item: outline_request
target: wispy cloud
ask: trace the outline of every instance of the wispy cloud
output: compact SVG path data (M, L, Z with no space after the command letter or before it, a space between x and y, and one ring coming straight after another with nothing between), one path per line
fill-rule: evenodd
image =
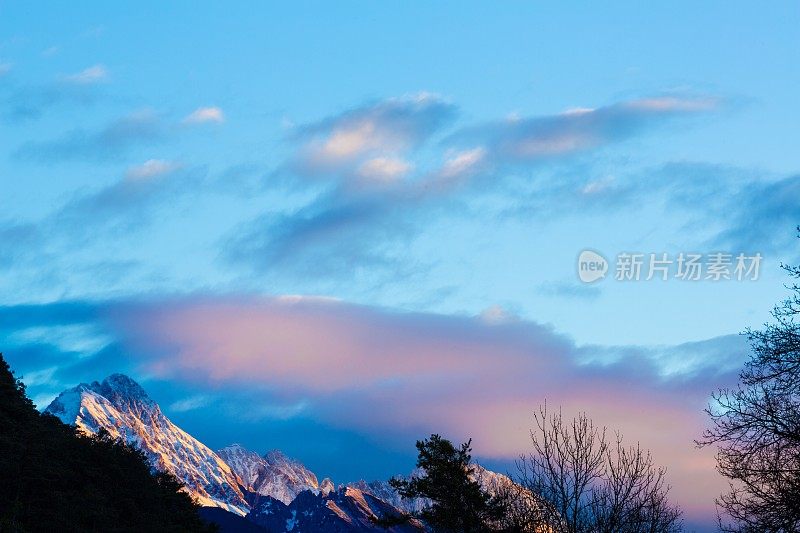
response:
M800 175L777 175L763 170L683 161L670 163L640 172L620 176L616 179L603 179L585 185L591 189L584 205L602 209L617 209L622 205L632 206L663 201L672 214L679 213L686 218L686 227L691 228L701 245L711 249L722 249L753 253L792 253L796 244L795 229L800 221L800 207L795 200L800 192Z
M51 213L35 221L0 221L0 238L5 244L0 253L0 269L32 270L43 276L46 269L40 265L46 264L58 272L58 258L71 257L75 251L92 244L98 244L111 237L116 239L147 227L155 209L164 202L195 193L205 183L206 175L203 168L184 169L180 163L154 159L129 168L123 177L104 186L76 194ZM90 268L110 269L117 273L130 269L130 262L101 260ZM70 268L74 270L78 268L74 263Z
M232 228L221 252L224 259L257 273L300 278L310 275L330 280L367 274L373 283L420 273L430 265L404 261L405 251L432 215L459 209L482 195L506 195L505 212L546 215L578 209L600 211L645 195L671 190L667 184L632 177L583 177L575 180L547 177L546 164L631 138L669 121L718 109L719 99L663 97L630 100L597 108L578 108L547 116L514 118L452 129L458 108L439 96L421 94L372 102L323 119L295 127L289 137L290 156L275 170L311 199L304 205L265 212ZM148 108L114 120L96 130L76 129L54 140L26 142L15 153L16 157L49 163L73 160L118 161L138 153L137 148L163 141L182 124L224 121L222 109L202 106L180 121L171 122ZM124 181L97 195L106 204L108 221L128 220L128 205L151 204L174 193L173 180L154 179L178 173L180 164L166 159L152 159L129 168ZM508 176L536 164L538 178L510 186ZM88 212L98 212L96 201L85 198L71 202L89 207ZM76 218L77 211L67 206L52 218ZM4 230L27 235L42 231L24 230L25 223Z
M195 395L172 403L168 406L169 411L176 412L184 412L199 409L209 405L212 399L205 395Z
M397 207L383 197L377 198L371 195L360 197L345 197L333 192L335 198L324 197L308 206L288 215L265 215L255 220L250 220L232 231L224 252L225 259L241 266L247 266L260 273L285 274L300 278L309 276L336 277L345 273L352 276L363 274L368 269L381 278L387 269L395 276L403 276L403 267L393 260L392 248L404 232L410 232L411 228L402 213L389 213ZM376 246L377 241L385 244Z
M312 202L290 213L271 213L265 214L235 229L226 247L225 257L260 272L278 269L299 276L325 272L329 275L344 272L355 273L354 265L370 266L377 270L392 264L391 251L399 236L409 231L408 207L419 203L427 194L425 180L412 183L416 168L410 158L418 148L428 142L455 118L456 106L437 96L423 93L370 103L318 121L296 127L291 136L293 154L281 171L301 177L299 187L327 187ZM390 267L395 275L399 275L399 269ZM385 245L374 246L381 240Z
M223 111L220 107L202 107L195 110L184 118L182 122L188 125L194 125L206 123L223 123L225 119Z
M504 189L508 176L517 169L579 155L588 151L628 139L669 120L708 112L720 107L718 98L655 97L625 101L598 108L574 109L548 116L520 117L463 127L437 141L456 117L456 106L439 97L424 94L416 96L390 99L362 106L314 123L299 126L292 138L296 151L282 171L313 179L310 186L326 185L322 192L305 206L288 213L270 213L256 218L248 225L239 226L227 246L226 257L263 273L280 269L304 276L313 271L327 276L354 275L354 263L371 264L373 273L388 265L391 275L398 274L393 257L419 226L423 212L456 205L458 198L468 192L491 194ZM555 181L534 193L554 211L566 203L601 203L619 191L615 184L596 181L578 185Z
M656 97L625 101L598 108L582 108L569 110L554 115L534 117L515 117L465 128L455 133L451 138L452 142L469 147L478 146L486 150L486 156L494 165L511 164L521 164L567 156L598 148L611 143L623 141L666 120L680 116L709 112L719 107L720 100L713 98Z
M0 116L6 121L15 122L40 118L46 111L58 106L75 105L85 107L95 103L100 100L103 94L99 84L86 84L70 83L60 80L56 82L26 86L14 86L10 84L9 90L0 100Z
M411 170L412 165L400 158L386 157L376 157L365 161L358 167L357 174L368 182L374 181L381 182L393 182L401 178Z
M66 83L80 85L89 85L99 83L107 80L109 75L106 67L100 64L97 64L89 67L79 72L73 74L62 76L61 80Z
M392 98L353 109L298 128L293 136L299 147L290 165L300 173L308 175L330 175L345 178L357 175L359 168L379 167L380 162L396 161L405 153L418 147L439 130L450 123L455 116L455 106L437 96L425 93L407 97Z
M125 177L129 180L145 180L171 173L181 168L182 164L172 161L168 161L156 159L150 159L140 165L132 166L127 172Z
M91 234L96 235L115 228L127 228L131 225L140 226L145 221L152 207L176 195L193 192L193 187L203 180L205 174L202 169L189 169L179 172L181 166L177 163L158 160L150 160L139 166L131 168L124 177L96 191L77 196L66 203L40 226L51 229L50 233L60 233L73 239L79 235L88 235L86 227L91 225Z
M800 224L800 175L792 175L779 180L757 181L748 184L726 202L728 208L725 214L727 224L712 240L715 244L731 247L737 250L753 252L775 252L795 248L797 235L795 230Z
M143 109L112 121L97 131L91 131L76 129L54 140L46 141L31 141L24 144L16 151L16 157L50 163L76 159L90 159L101 160L117 158L134 146L154 142L163 136L163 125L159 116L152 109Z
M486 149L479 147L475 148L457 151L452 151L446 158L439 172L440 176L445 179L458 178L474 173L479 167L486 157Z
M536 291L545 296L587 299L597 298L601 292L600 288L596 286L584 284L580 284L576 282L550 282L541 284Z

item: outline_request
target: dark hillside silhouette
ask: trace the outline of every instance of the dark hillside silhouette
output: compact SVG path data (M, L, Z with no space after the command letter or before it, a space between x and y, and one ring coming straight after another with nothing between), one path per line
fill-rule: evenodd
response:
M161 473L151 473L150 467L141 453L102 434L90 437L82 435L52 416L40 414L26 396L24 385L15 377L0 353L0 531L21 532L53 531L140 532L152 531L169 532L198 532L215 530L200 518L197 507L174 477Z

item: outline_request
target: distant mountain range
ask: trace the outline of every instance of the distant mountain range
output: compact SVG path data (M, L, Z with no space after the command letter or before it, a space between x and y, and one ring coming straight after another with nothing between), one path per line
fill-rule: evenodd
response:
M144 452L154 469L171 473L185 485L187 490L202 506L220 509L209 509L204 515L222 526L223 531L252 531L253 525L274 532L324 532L379 531L408 532L423 531L424 527L416 521L386 530L375 522L405 512L417 511L426 505L425 501L404 499L385 481L363 481L336 486L328 477L321 481L304 465L276 450L260 455L237 444L233 444L215 452L170 421L160 408L134 380L122 374L113 374L103 381L79 385L60 394L44 411L92 435L103 430ZM494 490L512 481L505 476L477 467L476 475L487 489Z

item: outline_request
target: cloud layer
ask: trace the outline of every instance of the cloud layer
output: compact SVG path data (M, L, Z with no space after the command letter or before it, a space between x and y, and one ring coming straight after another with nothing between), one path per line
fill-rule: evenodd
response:
M451 139L461 144L483 147L488 153L488 157L496 164L518 164L550 158L561 157L600 147L607 144L624 140L664 121L678 117L713 111L720 105L715 98L658 97L625 101L598 108L579 108L548 116L530 117L513 117L505 120L468 127L454 134Z
M228 390L231 398L249 390L251 405L239 405L240 410L258 410L258 404L295 406L288 416L302 414L333 426L396 442L410 442L428 432L439 431L458 439L474 436L476 449L484 457L511 458L527 450L532 411L543 402L563 407L568 415L584 410L599 423L622 431L631 442L636 441L653 450L656 460L668 467L678 500L693 514L707 512L720 484L713 468L713 458L706 452L694 450L692 440L701 433L704 422L702 410L713 387L731 384L746 350L742 338L730 337L666 348L576 346L570 339L534 322L522 321L496 308L477 318L401 312L348 304L330 299L286 296L273 298L199 297L156 301L87 303L1 308L0 315L9 331L82 326L100 329L111 341L92 355L56 363L62 369L50 376L53 381L83 373L82 379L98 379L97 371L126 365L137 375L186 384L218 394ZM193 396L175 405L180 412L205 404L207 399Z

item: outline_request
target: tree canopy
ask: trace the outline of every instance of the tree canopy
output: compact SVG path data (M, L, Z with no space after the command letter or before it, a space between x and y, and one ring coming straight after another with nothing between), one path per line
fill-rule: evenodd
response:
M800 531L800 325L797 321L800 311L800 287L796 282L790 287L792 295L773 310L773 322L765 325L762 330L747 330L752 349L750 358L740 374L740 382L737 387L718 391L707 411L712 423L698 444L702 446L714 445L718 447L717 468L729 481L729 491L716 501L722 512L719 521L723 531L737 532L780 533ZM784 267L795 280L800 279L800 267Z

